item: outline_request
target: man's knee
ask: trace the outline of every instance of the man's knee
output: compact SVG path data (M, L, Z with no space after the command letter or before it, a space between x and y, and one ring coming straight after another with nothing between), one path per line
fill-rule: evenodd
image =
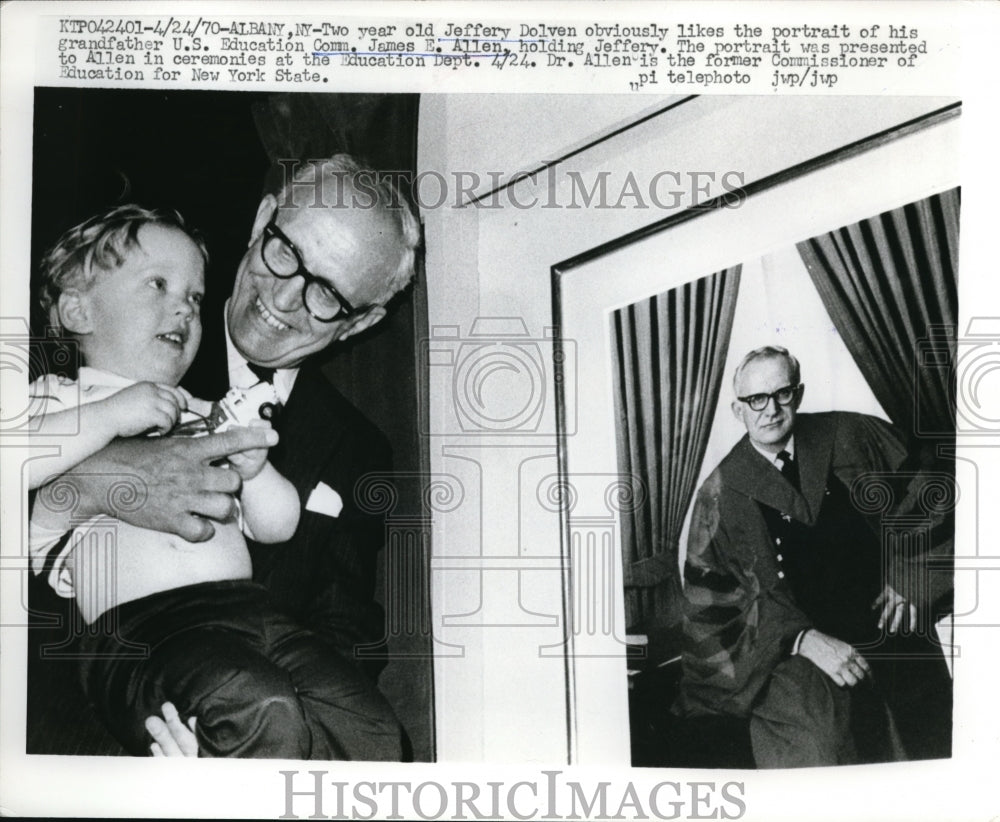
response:
M849 692L841 688L815 664L803 656L796 655L790 657L779 664L770 677L767 693L768 698L772 693L777 698L800 704L811 714L815 709L820 712L845 705L849 702Z
M760 768L819 766L854 762L855 754L850 728L850 692L839 688L815 665L803 657L795 656L784 661L776 667L760 700L752 712L750 727L755 760Z
M374 685L368 684L364 690L338 694L333 699L329 695L301 694L303 708L314 728L314 752L322 759L346 759L368 761L400 761L404 758L405 732L391 707Z
M299 699L294 687L280 671L237 671L213 691L203 696L197 705L189 709L197 719L197 733L200 750L204 756L217 757L309 759L311 753L312 737Z

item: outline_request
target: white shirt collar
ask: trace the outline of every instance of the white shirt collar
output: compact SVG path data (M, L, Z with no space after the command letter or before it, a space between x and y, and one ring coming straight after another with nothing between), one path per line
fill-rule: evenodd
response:
M140 381L108 371L88 366L81 366L78 370L76 382L81 392L89 392L95 389L121 389L129 387ZM203 417L211 413L211 403L200 398L189 397L188 408L194 415ZM190 419L192 415L188 416L181 419Z
M81 366L78 370L77 383L82 389L91 386L128 387L136 383L136 380L107 371L89 366Z
M227 300L224 310L224 323L227 351L227 358L229 382L231 387L248 388L259 382L258 378L250 369L246 360L236 347L231 338L228 327L228 311L229 301ZM277 394L282 403L287 403L299 371L298 367L276 369L273 383Z
M781 466L777 458L777 454L766 451L750 440L750 443L758 453L759 453L773 465L780 470ZM794 462L795 457L794 434L784 446L782 450L787 451Z

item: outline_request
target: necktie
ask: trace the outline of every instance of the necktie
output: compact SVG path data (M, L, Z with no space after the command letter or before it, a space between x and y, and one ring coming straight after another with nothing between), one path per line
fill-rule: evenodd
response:
M266 367L257 365L247 361L247 367L260 382L273 386L276 369L272 367ZM265 402L256 410L260 418L276 422L283 405L279 399L273 402Z
M275 368L260 366L248 361L247 364L248 369L257 377L259 381L264 382L273 383L274 377L276 370Z
M788 451L782 450L777 455L777 459L781 461L780 471L791 484L798 490L800 489L800 482L798 466Z

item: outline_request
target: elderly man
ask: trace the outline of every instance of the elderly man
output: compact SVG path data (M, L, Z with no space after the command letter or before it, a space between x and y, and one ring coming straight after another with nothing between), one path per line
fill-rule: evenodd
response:
M735 371L733 412L748 431L704 483L696 498L685 569L686 637L679 711L689 716L724 715L749 718L752 751L759 768L844 764L858 761L860 715L881 720L883 727L861 758L904 758L892 719L887 717L882 698L912 708L913 702L896 687L902 681L884 661L887 635L914 624L917 609L905 597L905 571L893 557L883 557L877 522L870 522L851 500L852 483L870 472L897 472L908 458L903 439L893 427L875 418L851 413L798 414L803 394L798 361L783 348L767 347L749 352Z
M219 397L230 387L248 387L263 379L272 381L283 408L272 431L238 429L204 439L118 440L65 477L75 485L79 501L66 520L106 513L141 527L170 532L197 542L213 534L213 522L233 515L239 475L213 463L231 453L272 444L271 462L297 489L302 508L298 529L286 544L251 546L255 580L267 586L273 603L351 659L356 645L376 642L383 637L383 617L373 598L376 560L383 536L381 523L359 511L354 503L354 484L366 473L388 469L390 456L386 439L330 385L311 356L373 325L385 316L387 302L411 280L420 225L411 209L389 184L345 154L305 165L278 195L262 198L223 318L206 317L201 351L184 384L198 396ZM108 488L125 476L145 490L145 503L134 510L118 510ZM34 503L58 511L65 509L51 488L41 489ZM399 758L399 749L373 752L371 758Z

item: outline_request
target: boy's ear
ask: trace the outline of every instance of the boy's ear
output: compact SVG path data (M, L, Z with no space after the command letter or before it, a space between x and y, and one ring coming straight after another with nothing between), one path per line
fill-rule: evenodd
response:
M66 331L80 335L92 333L93 325L90 310L89 302L86 298L85 294L76 289L68 289L60 293L56 307L59 323Z

